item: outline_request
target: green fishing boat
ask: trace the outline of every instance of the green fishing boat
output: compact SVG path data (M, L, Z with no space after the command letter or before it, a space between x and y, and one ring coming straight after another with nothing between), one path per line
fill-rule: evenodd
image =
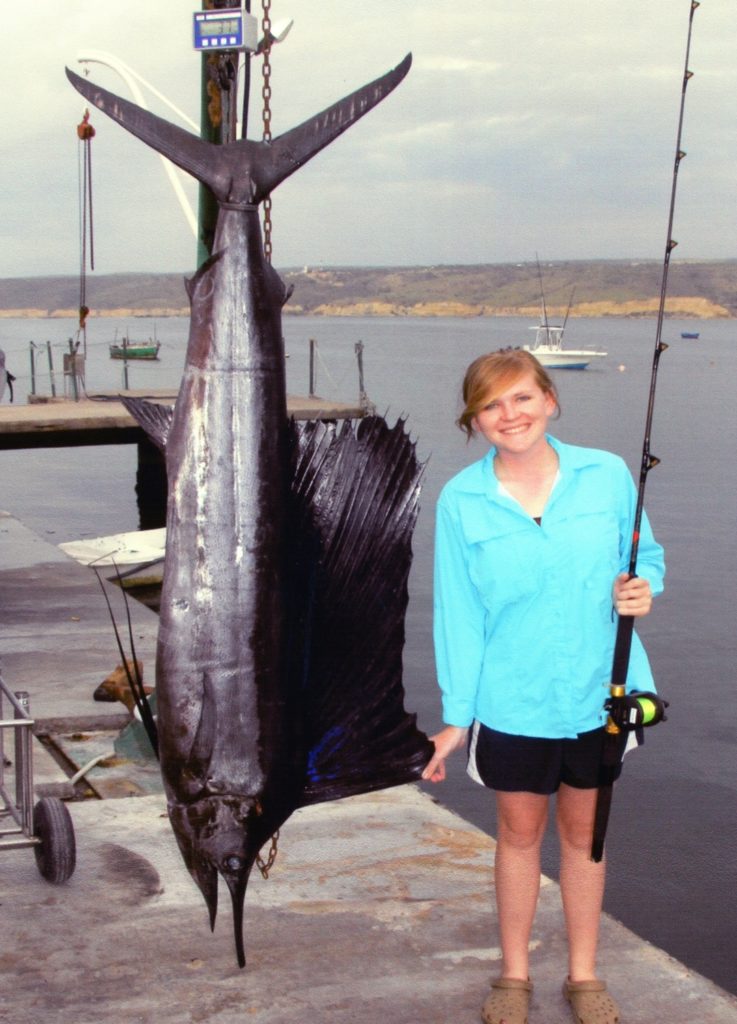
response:
M116 342L110 344L110 357L114 359L119 359L128 360L132 359L139 360L157 360L160 348L160 343L154 339L147 342L131 342L128 338L124 336L120 343Z

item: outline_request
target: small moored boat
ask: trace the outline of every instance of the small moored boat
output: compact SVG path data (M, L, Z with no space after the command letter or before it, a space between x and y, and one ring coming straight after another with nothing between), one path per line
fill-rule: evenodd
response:
M544 367L560 369L575 369L582 370L586 368L592 360L603 358L607 355L606 351L595 349L571 349L563 347L562 341L565 325L551 325L545 321L531 328L536 332L533 344L524 346L525 350L531 352Z
M159 341L149 339L149 342L131 342L128 338L124 336L120 343L115 342L109 345L110 358L117 359L157 360L160 347Z
M608 353L599 349L568 349L563 347L562 341L573 302L573 290L571 293L565 317L562 325L553 325L549 322L541 269L539 259L536 258L540 288L542 309L540 323L530 328L535 331L535 339L532 345L525 345L524 349L534 355L542 365L549 368L584 370L592 360L605 357Z
M699 339L700 335L699 332L694 332L685 331L681 332L681 339L695 339L693 340Z

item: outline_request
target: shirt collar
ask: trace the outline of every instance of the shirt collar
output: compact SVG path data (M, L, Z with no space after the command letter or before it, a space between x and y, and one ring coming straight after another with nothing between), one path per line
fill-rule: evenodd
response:
M496 453L496 447L492 446L483 458L469 467L470 472L464 475L463 490L469 493L485 494L492 499L500 498L499 486L494 470L493 464ZM595 462L595 453L590 449L567 444L546 433L546 438L558 456L561 482L565 482L576 471Z

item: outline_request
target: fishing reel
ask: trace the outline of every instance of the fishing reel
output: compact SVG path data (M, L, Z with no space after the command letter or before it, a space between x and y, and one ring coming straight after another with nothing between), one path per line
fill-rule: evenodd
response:
M669 702L660 697L656 693L644 691L634 691L629 693L613 695L608 698L604 706L610 720L617 729L612 731L629 730L652 726L666 720L665 709L669 707Z

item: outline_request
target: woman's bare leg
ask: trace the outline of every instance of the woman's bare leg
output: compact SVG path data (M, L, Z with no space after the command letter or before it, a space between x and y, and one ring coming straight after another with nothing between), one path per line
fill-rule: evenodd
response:
M557 799L557 819L561 850L560 883L569 944L569 976L572 981L582 981L596 978L596 958L605 880L605 862L595 863L590 857L597 790L593 789L577 789L561 784Z
M529 976L529 943L540 887L540 850L547 819L548 797L526 792L497 792L498 832L495 859L496 898L502 954L502 977L527 980Z

